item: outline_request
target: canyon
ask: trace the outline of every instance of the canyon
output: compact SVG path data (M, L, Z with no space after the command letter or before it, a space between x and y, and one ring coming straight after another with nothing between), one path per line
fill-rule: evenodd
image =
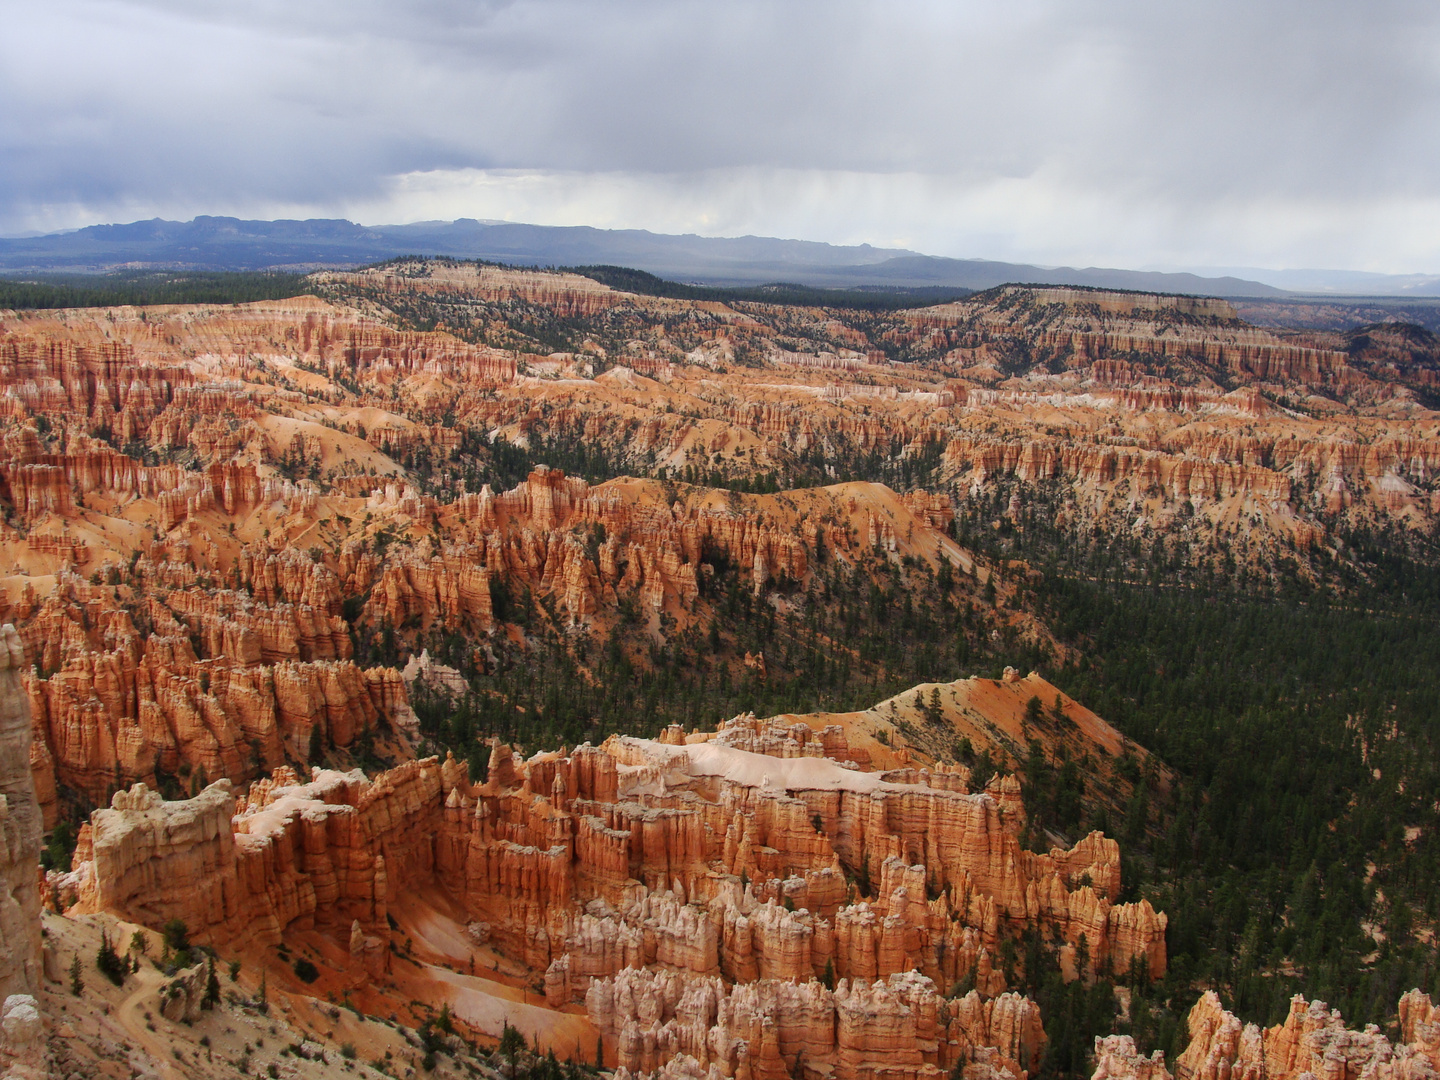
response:
M403 926L389 913L404 896L442 891L486 942L544 976L544 999L555 1010L581 1005L618 1067L648 1075L683 1058L722 1075L932 1076L974 1063L1018 1079L1034 1074L1046 1039L1035 1003L1008 990L998 946L1024 929L1040 929L1064 941L1063 960L1077 977L1138 962L1150 978L1165 972L1165 916L1146 903L1120 904L1119 848L1099 833L1041 855L1019 848L1024 810L1015 779L998 777L973 794L964 767L866 772L856 766L842 727L739 718L712 733L665 732L659 741L613 736L603 745L518 759L504 745L494 748L485 784L472 784L454 758L414 760L374 777L316 769L307 783L284 767L239 795L222 779L189 800L167 802L140 783L116 796L83 827L71 872L51 872L46 890L74 916L102 912L148 927L180 919L198 939L239 954L312 932L348 942L350 973L382 984ZM974 988L960 997L945 994L964 979Z
M1245 1024L1212 993L1200 997L1170 1064L1119 1030L1118 1004L1165 986L1170 1011L1195 997L1170 963L1176 911L1136 875L1180 842L1184 769L1126 735L1129 700L1087 681L1088 647L1056 606L1057 584L1146 578L1171 591L1301 585L1321 592L1381 581L1394 552L1428 565L1440 499L1434 339L1390 325L1352 334L1251 325L1225 300L1010 285L931 309L830 308L641 297L574 273L400 259L379 268L312 275L312 295L254 303L0 313L0 687L0 810L6 838L0 952L7 1063L41 1076L61 1017L98 1062L124 1041L160 1076L169 1044L207 1076L228 1022L253 1025L226 1053L254 1058L268 1017L321 1054L282 1062L303 1072L349 1037L416 1068L432 1035L448 1070L516 1027L536 1059L599 1060L620 1080L929 1080L1072 1075L1056 1064L1064 994L1111 994L1090 1067L1106 1079L1420 1078L1440 1067L1430 998L1386 989L1395 1029L1351 1031L1329 1006L1298 998L1279 1025ZM198 947L241 965L210 1010L204 954L134 972L96 1017L64 991L63 955L91 958L103 942L160 941L178 921ZM1397 735L1345 716L1366 763ZM1407 820L1396 850L1423 849L1431 832Z

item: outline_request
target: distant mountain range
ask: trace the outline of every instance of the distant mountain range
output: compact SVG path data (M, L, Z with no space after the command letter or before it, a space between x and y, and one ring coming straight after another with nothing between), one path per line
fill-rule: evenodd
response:
M182 223L156 219L33 237L0 239L0 272L71 272L143 267L230 270L360 265L406 254L474 258L519 265L620 265L679 281L729 286L787 282L819 287L934 287L982 289L1009 282L1042 283L1238 297L1280 297L1296 291L1440 296L1440 278L1404 278L1311 271L1277 272L1301 277L1266 282L1228 273L1217 276L1101 268L1043 267L994 261L932 257L906 250L757 237L718 238L584 227L558 227L473 220L370 227L339 219L256 221L206 216Z
M1257 268L1226 268L1201 268L1196 271L1205 276L1235 276L1263 283L1289 292L1307 295L1414 297L1440 297L1440 274L1386 274L1358 271L1315 269L1272 270Z

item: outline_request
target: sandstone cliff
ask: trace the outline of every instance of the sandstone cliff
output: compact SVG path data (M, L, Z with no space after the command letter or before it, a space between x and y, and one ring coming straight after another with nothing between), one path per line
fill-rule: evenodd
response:
M1035 1003L1009 993L984 1002L976 992L956 1002L938 995L932 981L915 973L899 973L873 983L841 981L832 992L817 982L753 981L731 987L720 979L627 968L606 981L593 981L586 997L587 1010L605 1037L616 1045L619 1067L641 1075L655 1073L677 1059L693 1061L703 1073L727 1077L794 1076L878 1077L893 1080L936 1078L960 1066L983 1062L1001 1074L1019 1078L1035 1072L1046 1042Z
M51 595L36 607L20 631L39 667L54 672L47 678L31 672L24 679L36 730L36 780L48 796L46 813L53 815L58 788L91 803L104 802L118 788L141 780L154 788L164 776L197 790L210 778L250 779L289 760L307 760L315 731L322 749L351 747L364 730L395 726L408 709L403 679L393 668L360 669L352 662L349 629L336 612L340 603L333 573L294 552L264 557L242 552L237 573L248 592L207 589L181 578L182 587L166 590L136 612L130 588L94 584L62 572ZM166 565L140 562L136 566L141 581L162 576Z
M220 780L189 801L166 802L140 784L91 816L70 879L55 882L57 895L78 894L78 911L108 911L153 926L179 917L201 938L242 946L314 927L344 941L353 969L385 972L391 936L388 906L411 889L442 888L505 953L544 976L545 1000L558 1009L582 1000L628 1070L650 1074L685 1055L724 1077L791 1076L800 1064L842 1076L936 1077L961 1063L1022 1079L1035 1069L1045 1039L1034 1004L1008 991L996 959L1001 941L1032 927L1075 948L1083 934L1092 963L1127 967L1136 955L1163 973L1165 917L1142 905L1118 905L1119 849L1100 834L1042 856L1021 851L1017 839L1023 811L1013 779L971 794L961 772L862 772L839 732L826 731L800 754L741 719L711 737L623 738L518 760L507 746L494 747L487 783L471 785L461 762L426 759L374 777L316 770L307 784L284 768L238 797ZM968 977L977 990L952 1002L938 991ZM777 751L776 757L737 747L736 741Z
M1440 1067L1440 1047L1431 999L1414 989L1400 1001L1400 1041L1393 1043L1373 1024L1360 1031L1348 1030L1340 1014L1323 1003L1295 996L1285 1021L1267 1029L1242 1021L1223 1008L1215 992L1205 992L1191 1010L1187 1023L1190 1043L1175 1064L1174 1076L1192 1080L1295 1080L1309 1076L1334 1080L1420 1080L1434 1076ZM1096 1080L1172 1080L1160 1051L1147 1058L1138 1054L1132 1038L1114 1036L1096 1039Z
M25 661L23 646L12 625L0 627L0 829L3 833L3 847L0 851L0 881L4 881L0 902L0 1000L13 994L33 994L39 990L41 974L40 900L36 877L41 833L41 817L32 786L29 749L31 734L28 703L19 679Z
M400 881L415 882L428 875L434 860L422 826L438 819L442 800L442 770L434 759L404 765L370 782L362 774L317 770L306 785L286 768L256 785L238 802L227 780L217 781L191 800L167 802L141 784L115 795L110 809L95 811L77 852L80 911L105 910L154 927L178 917L198 935L238 948L255 941L277 944L287 929L326 926L344 931L347 943L354 925L388 943L386 905L390 890L387 862Z

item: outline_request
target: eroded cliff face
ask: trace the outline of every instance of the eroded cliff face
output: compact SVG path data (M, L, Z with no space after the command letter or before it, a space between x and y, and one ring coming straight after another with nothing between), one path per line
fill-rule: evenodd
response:
M593 982L585 1004L606 1038L614 1040L624 1073L752 1078L765 1077L919 1078L939 1076L941 1067L984 1065L999 1075L1022 1076L1035 1072L1046 1041L1037 1005L1013 992L985 1000L975 991L958 1000L937 995L933 981L914 972L896 973L883 980L841 980L832 990L819 983L766 979L730 986L720 979L628 968L609 980Z
M1206 991L1192 1009L1187 1020L1190 1043L1175 1064L1174 1076L1186 1080L1295 1080L1308 1076L1323 1080L1427 1080L1440 1072L1440 1025L1430 998L1417 989L1406 994L1399 1002L1400 1038L1394 1044L1373 1024L1360 1031L1347 1029L1341 1015L1324 1003L1294 996L1287 1019L1269 1029L1244 1022L1224 1009L1216 993ZM1138 1054L1130 1036L1097 1037L1095 1080L1172 1080L1161 1052L1147 1058Z
M42 822L30 775L31 731L28 702L19 678L25 664L23 645L12 624L0 627L0 835L4 836L0 854L0 982L0 1000L15 994L33 994L38 991L41 977L41 946L40 903L37 874Z
M406 691L398 670L359 667L352 662L349 629L338 613L340 602L334 575L297 552L253 556L241 555L232 590L201 586L193 567L137 560L134 575L123 585L96 584L62 570L50 595L32 608L20 631L38 668L22 674L36 733L35 780L50 824L55 820L60 791L81 802L104 803L117 788L139 781L157 787L161 779L196 792L212 778L251 779L289 761L306 759L312 746L347 749L366 731L393 730L408 716ZM32 604L22 599L19 614Z
M11 748L50 822L67 806L107 805L84 830L73 873L51 877L56 899L157 925L174 916L226 948L246 949L302 932L332 941L354 979L388 977L396 900L417 888L445 896L544 987L551 1006L590 1013L623 1071L678 1077L933 1076L959 1065L970 1080L1031 1072L1043 1041L1034 1007L1007 987L998 949L1026 927L1057 941L1066 974L1165 967L1165 914L1121 903L1117 846L1097 833L1039 854L1013 779L976 791L952 746L964 737L1013 764L1038 740L1050 763L1104 749L1087 789L1118 807L1130 793L1114 763L1146 755L1035 675L926 685L875 710L818 720L738 718L704 739L680 731L518 759L498 747L483 786L459 762L411 761L376 776L309 765L352 762L378 736L394 761L413 756L405 655L458 640L442 666L415 664L415 678L463 694L466 672L516 662L538 641L579 642L633 626L632 656L725 632L718 596L787 618L839 583L884 586L974 615L968 634L1046 644L1046 627L1024 607L1024 566L976 558L952 528L1026 529L1038 520L1068 536L1160 540L1183 573L1247 559L1345 557L1334 541L1349 527L1427 531L1440 504L1440 424L1424 406L1434 366L1397 340L1361 346L1245 326L1223 302L1065 290L1000 290L956 306L880 316L634 298L569 274L419 264L326 278L332 301L5 316L0 325L0 611L16 622L29 662L5 669L33 714L34 741ZM1367 1043L1306 1005L1289 1035L1197 1035L1187 1069L1317 1068ZM768 680L781 658L723 640L708 654L731 675ZM9 798L5 834L12 865L34 862L34 822ZM443 313L470 338L401 328L400 302ZM1102 1071L1160 1077L1120 1040L1102 1048ZM574 350L553 355L523 328L567 319ZM554 453L614 480L602 484L518 461ZM1415 1000L1406 1045L1431 1039L1433 1019ZM908 492L843 476L881 476Z
M160 504L162 529L286 498L296 512L325 517L312 500L334 490L361 497L389 482L406 499L402 465L437 468L480 438L528 447L543 439L582 443L633 474L709 479L815 474L816 460L851 471L862 457L923 461L943 450L937 482L980 495L1010 480L1038 498L1057 481L1068 489L1069 515L1109 531L1129 531L1139 502L1152 520L1191 507L1188 526L1264 549L1269 539L1311 545L1336 526L1328 517L1382 516L1417 525L1433 516L1440 429L1417 401L1435 386L1434 357L1378 330L1361 341L1280 334L1244 323L1224 304L1190 298L1009 287L959 303L872 318L811 310L706 304L632 296L572 274L420 264L319 276L331 303L308 297L239 306L32 314L0 323L0 385L6 386L8 427L0 490L27 526L144 497ZM511 325L502 348L470 344L448 333L396 330L389 302L407 311L421 301L437 315L488 339L519 304L537 321L568 320L576 326L577 350L554 355ZM446 499L458 494L453 474L436 487Z
M824 589L834 568L904 566L911 592L945 569L989 630L1053 646L1043 622L1023 605L982 602L987 583L1003 603L1017 587L949 536L954 523L1022 528L1034 518L1079 537L1153 537L1184 573L1265 558L1345 557L1334 538L1349 525L1427 529L1440 502L1440 425L1416 401L1428 364L1391 341L1340 347L1251 327L1214 302L1072 290L1006 289L959 304L864 319L820 310L705 304L629 296L575 275L419 263L323 278L326 295L263 304L9 314L0 324L0 477L3 614L19 626L37 671L28 684L38 737L32 765L47 824L68 806L95 806L134 782L192 793L220 775L242 783L282 765L350 750L366 731L399 742L413 729L400 668L411 645L508 632L504 598L528 595L557 633L608 633L624 616L666 640L712 625L727 573L755 598ZM506 490L485 483L500 447L519 454L549 446L646 478L596 484L541 466ZM485 314L461 337L399 328L390 302ZM551 355L506 318L516 309L578 326L575 350ZM923 480L927 489L898 493L876 483L819 483L870 474ZM726 664L767 677L767 657L735 653ZM720 482L763 488L767 496L715 489Z
M519 761L505 745L493 749L487 783L472 784L458 761L413 761L374 778L317 769L307 784L284 768L237 797L228 781L218 781L190 800L168 802L139 784L93 815L81 838L73 873L52 876L51 889L83 911L105 911L152 926L180 917L197 935L235 949L316 928L345 941L355 968L383 977L392 940L388 905L414 889L443 889L503 951L543 978L546 1001L555 1009L583 1004L622 1067L637 1074L694 1067L726 1077L801 1075L936 1077L960 1063L1022 1078L1035 1070L1045 1041L1037 1007L1008 990L997 960L1000 942L1032 927L1059 941L1072 973L1088 976L1101 964L1127 969L1135 956L1162 975L1166 919L1147 904L1117 904L1121 865L1116 843L1098 834L1042 855L1020 849L1024 812L1012 777L972 794L965 769L863 771L839 728L781 740L743 716L715 733L687 736L675 729L658 742L624 737ZM968 977L976 989L967 998L948 999L943 990Z
M646 614L663 612L685 623L693 621L706 556L718 554L739 568L756 595L770 582L803 583L817 553L851 558L876 547L898 551L903 533L905 553L968 566L968 556L943 533L948 498L919 493L907 503L879 485L847 485L801 493L790 499L728 499L693 489L669 501L661 483L626 480L595 485L541 466L513 489L497 494L487 485L448 504L416 497L412 513L433 523L442 543L423 541L377 561L356 544L342 549L339 572L346 593L370 590L367 610L375 621L428 628L493 630L492 581L554 598L559 614L570 624L603 624L621 599L637 601ZM402 494L376 491L367 505L380 510L404 503Z
M287 929L330 928L348 943L358 923L363 948L366 933L389 942L386 908L391 872L411 888L426 879L433 867L432 831L438 824L443 803L442 769L434 759L405 764L370 781L363 774L318 770L306 784L284 767L237 799L228 780L218 780L192 799L168 802L141 784L113 796L111 808L96 811L82 831L72 873L52 876L57 895L76 898L78 911L105 911L154 927L176 917L204 938L240 950L256 942L276 944Z
M407 688L396 668L355 664L356 640L373 655L386 633L486 635L497 631L492 592L527 593L547 603L562 627L605 628L623 603L682 629L714 616L697 604L710 558L734 564L757 596L771 583L796 588L816 557L855 560L876 549L965 570L974 563L943 531L949 500L919 493L902 500L881 486L856 484L804 493L803 499L729 499L696 491L667 505L661 484L622 480L597 487L543 466L510 491L467 493L447 503L392 482L361 495L287 496L260 483L253 468L206 473L203 506L178 513L163 540L139 538L128 562L96 561L102 553L89 547L37 547L32 533L26 551L58 562L43 597L30 576L9 603L37 669L26 678L38 741L33 771L48 825L57 820L62 799L94 806L135 781L196 792L213 778L245 782L288 762L307 763L314 752L350 751L365 734L395 739L414 734ZM174 516L145 489L107 490L131 514ZM284 539L293 533L328 542L301 549ZM385 544L392 531L409 532L412 543ZM357 537L349 530L361 518L374 523Z

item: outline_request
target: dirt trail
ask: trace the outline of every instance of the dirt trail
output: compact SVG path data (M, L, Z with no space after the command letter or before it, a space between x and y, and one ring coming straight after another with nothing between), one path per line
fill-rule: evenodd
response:
M159 973L142 964L141 970L131 977L138 985L113 1011L114 1019L149 1056L162 1080L188 1080L188 1074L174 1064L171 1054L171 1045L147 1028L144 1014L147 1002L156 1001L159 987L164 980Z

